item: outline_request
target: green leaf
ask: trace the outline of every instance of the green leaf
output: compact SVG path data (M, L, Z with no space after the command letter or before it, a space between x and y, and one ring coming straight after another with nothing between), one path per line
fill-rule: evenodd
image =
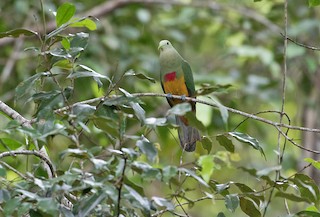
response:
M285 198L292 201L297 202L305 202L309 203L311 202L308 198L304 198L291 193L279 192L278 191L275 195L276 197L280 197Z
M142 153L146 155L148 160L151 162L154 162L157 156L157 150L154 145L154 144L149 141L143 136L142 137L142 138L136 142L136 146L140 149Z
M169 114L182 116L185 115L188 111L189 113L192 109L190 103L184 102L185 103L180 103L174 106L170 109L167 111L167 115L171 115Z
M221 135L217 135L216 138L220 145L222 146L228 151L232 153L234 153L234 149L235 149L233 144L231 140L227 138L224 134L219 134Z
M16 29L12 30L5 32L0 33L0 38L9 37L18 37L22 35L28 36L32 36L36 35L37 37L38 33L36 32L31 30L25 29Z
M142 210L145 215L150 216L150 205L147 199L141 195L132 188L127 185L124 185L124 187L129 193L129 195L125 198L129 199L129 200L133 206L137 208Z
M300 192L300 196L309 200L310 201L315 202L313 203L318 204L320 199L319 198L319 189L314 180L308 176L303 174L299 174L299 173L294 176L295 177L290 179L293 183L297 185Z
M9 138L0 138L0 147L2 146L3 148L0 148L1 151L2 150L7 150L5 151L13 150L17 149L23 146L24 144L17 140ZM5 147L3 147L4 145Z
M58 67L64 69L69 70L73 68L73 63L68 59L62 59L58 61L53 64L54 67Z
M320 217L320 213L315 211L301 211L297 213L293 216L302 217Z
M90 30L91 31L93 31L97 29L96 23L91 19L89 18L83 18L85 19L80 19L79 21L71 23L69 26L72 27L84 27Z
M100 191L85 199L82 199L78 208L78 215L76 216L89 216L89 213L96 208L96 206L102 202L107 196L106 192Z
M314 7L320 5L320 0L309 0L308 3L309 3L309 7Z
M41 198L40 200L39 198L37 205L37 209L41 210L44 213L48 215L54 216L58 216L59 215L58 208L59 207L55 199L51 198Z
M158 206L160 207L164 207L165 209L169 211L173 211L175 207L174 206L171 202L164 198L156 197L152 197L152 201Z
M177 167L173 166L169 166L171 165L167 166L162 169L163 181L166 183L170 181L170 179L176 176L178 171Z
M214 156L212 155L203 155L198 159L198 163L201 168L200 174L204 180L205 181L208 183L209 183L212 173L213 173L215 164L214 163Z
M15 99L16 101L22 98L22 97L31 95L32 92L35 87L34 86L35 83L40 77L49 75L49 73L45 72L40 72L28 78L22 82L16 87L15 92Z
M197 89L196 92L196 96L207 95L213 92L224 92L229 88L233 86L230 84L222 85L216 84L218 85L211 85L206 83L202 83L204 84L201 84L201 88Z
M63 24L67 22L74 16L76 9L74 5L70 3L66 2L67 3L64 3L58 8L56 16L56 21L57 27L59 27Z
M252 217L257 217L261 216L261 214L259 210L257 208L254 202L250 200L243 197L241 197L240 200L240 204L241 210L249 216Z
M221 117L225 125L227 126L228 122L228 118L229 116L228 111L225 106L222 105L216 97L212 96L208 97L215 103L218 108L220 112Z
M304 161L312 164L312 166L319 170L320 170L320 162L311 158L305 158Z
M268 175L272 172L275 171L279 171L283 168L282 167L281 165L279 165L272 167L268 167L264 169L257 171L256 175L259 177Z
M80 121L84 121L88 119L89 117L93 115L96 109L96 107L88 104L77 104L79 105L75 105L72 109L73 115L75 115L77 120Z
M212 142L210 138L206 136L203 136L200 141L202 145L202 147L206 150L207 150L208 153L210 153L212 148Z
M239 205L239 198L237 194L229 194L231 195L226 195L225 200L225 205L228 210L232 212L235 212L236 209Z
M238 132L229 132L228 134L233 137L237 139L238 141L248 144L257 150L259 150L261 154L265 157L265 156L264 152L259 143L256 139L246 134Z
M0 189L0 204L2 204L4 202L9 200L10 198L10 192L8 190L4 189ZM0 169L2 168L0 165Z
M133 102L129 102L129 104L134 111L135 114L138 119L141 123L142 124L146 123L145 122L145 112L143 108L137 103ZM119 88L120 91L125 94L126 97L130 98L134 98L130 93L125 90L121 88Z
M218 217L226 217L224 213L220 212L219 212L217 216Z
M21 203L20 199L18 198L13 198L11 199L6 202L4 207L3 210L5 216L14 216L12 215L14 211L18 209L18 208Z
M90 77L94 77L106 79L109 81L111 80L106 76L99 73L98 73L89 67L84 65L80 65L82 64L78 65L81 69L77 69L77 71L73 73L72 73L66 78L73 78Z
M192 177L200 183L198 184L201 184L205 186L205 187L209 187L209 186L202 178L197 175L192 171L188 169L184 168L178 168L178 171L182 172L186 174L188 177L188 175Z
M155 83L155 80L152 78L145 75L141 73L137 73L135 72L131 69L125 73L124 76L134 76L140 79L145 80L152 81L150 82Z
M69 50L70 48L70 42L67 37L65 37L61 40L61 44L65 50Z

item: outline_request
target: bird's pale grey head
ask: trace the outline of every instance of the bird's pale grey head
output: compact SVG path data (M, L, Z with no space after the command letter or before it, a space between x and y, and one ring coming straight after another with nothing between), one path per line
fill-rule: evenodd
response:
M171 48L172 46L171 42L167 40L161 40L159 43L158 49L160 52L167 48Z

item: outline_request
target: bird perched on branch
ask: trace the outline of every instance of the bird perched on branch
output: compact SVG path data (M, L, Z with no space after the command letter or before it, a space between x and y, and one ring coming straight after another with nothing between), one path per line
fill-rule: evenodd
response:
M195 88L193 76L192 71L189 64L182 57L172 45L169 40L161 40L159 44L158 50L160 51L160 76L162 88L164 93L168 94L177 95L181 95L182 97L181 99L175 99L168 97L167 100L171 107L179 103L185 102L183 100L183 96L191 97L195 97ZM179 126L178 133L181 147L186 151L191 152L195 150L197 140L200 140L200 135L199 131L195 128L189 125L188 120L185 116L176 116L176 121ZM193 112L196 112L195 102L190 102Z

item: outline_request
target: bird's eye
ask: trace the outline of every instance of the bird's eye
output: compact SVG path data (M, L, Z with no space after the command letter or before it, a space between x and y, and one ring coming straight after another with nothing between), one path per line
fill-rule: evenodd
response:
M169 42L167 42L167 45L169 45Z

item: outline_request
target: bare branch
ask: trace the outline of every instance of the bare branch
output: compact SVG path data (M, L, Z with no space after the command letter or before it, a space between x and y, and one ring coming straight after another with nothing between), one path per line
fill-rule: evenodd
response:
M12 151L4 152L0 153L0 159L8 156L25 155L32 155L37 157L44 161L50 169L52 177L54 177L56 176L54 167L49 158L48 158L44 155L39 152L32 150L21 150L17 151Z
M299 46L306 48L311 50L318 51L320 50L320 48L308 45L303 44L297 41L292 39L287 36L286 36L282 33L280 33L281 35L282 36L288 40Z
M30 128L32 128L30 120L29 120L25 118L16 111L6 104L4 102L0 101L0 111L4 112L7 115L13 119L19 122L22 126Z

